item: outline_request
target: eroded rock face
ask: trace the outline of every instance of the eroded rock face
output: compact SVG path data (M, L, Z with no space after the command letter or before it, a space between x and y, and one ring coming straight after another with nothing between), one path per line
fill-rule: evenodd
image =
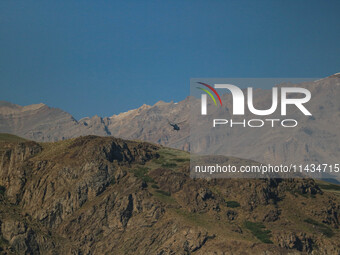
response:
M337 232L339 209L339 201L336 197L324 194L312 180L250 180L244 179L234 180L226 179L210 180L190 178L188 162L176 158L175 154L162 154L163 147L146 143L127 141L110 137L89 136L50 144L39 144L34 142L6 143L1 144L0 157L0 183L6 190L4 195L0 194L1 247L6 253L33 254L222 254L280 254L284 252L302 252L318 254L335 254L340 251ZM270 238L274 244L264 244L244 226L244 221L261 222L269 229L273 229ZM318 233L320 226L315 227L305 222L303 217L310 218L331 229L333 236L327 237ZM301 226L307 230L302 233ZM163 163L165 156L168 164Z
M115 177L121 175L121 166L128 165L131 163L143 163L152 158L158 156L155 151L157 147L152 145L135 143L127 143L119 139L110 138L106 139L95 137L88 137L75 140L68 146L60 148L61 156L57 153L52 154L49 160L35 160L31 162L33 171L32 174L35 178L25 186L20 203L23 209L46 226L52 228L56 227L67 217L72 214L86 203L91 201L103 193L110 184L116 181Z
M293 233L281 232L276 234L275 236L280 247L287 249L295 249L301 252L311 252L313 249L313 245L315 245L313 238L301 232L299 233Z
M8 198L12 203L16 203L19 201L24 185L26 184L27 178L31 173L31 168L26 160L41 152L42 149L40 145L34 142L26 142L28 143L10 144L2 144L2 150L0 154L0 177L1 183L6 189L6 193Z
M5 220L1 225L1 231L4 239L8 241L12 248L16 251L20 251L26 254L39 254L39 245L37 241L37 237L34 231L30 228L23 222L12 220Z

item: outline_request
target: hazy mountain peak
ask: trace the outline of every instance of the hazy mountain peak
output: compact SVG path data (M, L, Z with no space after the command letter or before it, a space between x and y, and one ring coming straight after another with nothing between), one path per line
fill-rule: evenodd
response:
M123 112L117 115L115 114L110 117L110 119L118 120L124 118L135 116L137 114L138 114L143 111L152 107L152 106L144 104L142 106L136 109L133 109L126 112Z
M9 114L13 114L36 110L46 106L46 105L42 103L29 105L25 106L22 106L5 101L0 101L0 114L6 115Z
M18 107L20 106L7 101L4 101L0 100L0 107Z
M162 100L158 101L154 106L158 105L156 106L162 105L171 104L174 102L172 101L168 103Z
M94 120L98 120L103 119L101 117L96 114L97 115L95 115L90 119Z
M47 105L43 103L39 103L39 104L28 105L23 107L23 111L36 110L46 106Z
M336 73L328 77L329 78L340 78L340 72Z

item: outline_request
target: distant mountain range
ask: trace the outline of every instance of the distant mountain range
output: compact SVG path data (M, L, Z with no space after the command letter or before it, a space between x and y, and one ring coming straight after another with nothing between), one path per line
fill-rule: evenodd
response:
M191 111L191 123L200 123L200 125L192 125L190 135L190 148L192 152L210 155L219 154L254 160L262 163L285 164L305 164L309 163L324 164L322 163L333 164L339 163L340 153L340 73L323 79L295 84L288 83L276 84L280 92L280 87L300 87L308 89L311 93L311 100L303 105L312 113L312 116L306 116L295 106L287 105L287 115L281 116L280 108L269 116L259 116L245 112L245 116L236 116L231 114L233 100L230 93L222 96L223 107L210 106L207 118L223 117L228 120L233 119L240 122L244 119L295 119L298 123L297 127L291 128L281 127L278 121L274 129L269 123L260 128L238 127L237 128L224 125L213 128L212 122L204 121L200 113L200 102L191 103L197 111ZM272 103L272 94L270 90L254 89L254 104L257 109L269 109ZM289 98L301 96L290 93Z
M298 116L299 126L292 131L283 133L281 129L264 128L256 134L241 129L225 131L225 129L215 132L209 132L205 134L199 134L199 141L195 144L190 144L189 128L190 105L198 104L198 100L188 97L184 100L177 103L160 101L152 106L144 105L137 109L109 117L102 118L98 116L83 118L78 121L68 113L59 109L49 107L44 104L21 106L2 101L0 103L0 132L13 134L36 141L55 141L87 135L112 136L127 139L148 141L174 148L199 152L204 150L197 145L209 144L209 151L213 153L219 151L226 155L252 159L262 162L288 162L293 160L299 162L308 162L316 159L320 163L333 161L340 159L340 139L339 135L340 113L339 93L340 89L340 74L336 74L318 81L302 83L304 87L308 87L312 94L312 99L308 104L308 108L313 113L313 117ZM255 106L265 109L271 101L271 94L266 90L255 90L256 95ZM230 109L232 105L231 94L226 94L221 97L226 104L226 110ZM168 121L177 123L181 122L180 126L181 130L177 132L168 125ZM229 143L222 143L226 138ZM253 149L255 144L257 149Z
M137 109L109 117L101 117L97 116L83 118L78 121L70 114L58 108L52 108L44 104L38 104L26 106L20 106L4 101L0 101L0 132L14 134L31 140L48 142L51 141L57 141L87 135L112 136L131 139L145 140L176 148L189 149L185 144L189 134L188 123L183 123L183 127L180 132L173 131L167 120L176 121L188 120L189 106L187 99L178 103L167 103L160 101L152 106L144 105Z

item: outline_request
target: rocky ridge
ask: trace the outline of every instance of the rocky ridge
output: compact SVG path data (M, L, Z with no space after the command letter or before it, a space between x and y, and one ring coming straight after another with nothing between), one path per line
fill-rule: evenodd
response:
M174 148L200 153L207 147L210 154L223 152L228 156L251 159L264 163L282 164L295 162L299 164L311 162L330 163L336 161L339 157L339 142L338 128L340 120L339 109L339 88L340 82L339 75L335 74L320 80L294 85L309 88L313 97L306 107L312 112L313 116L302 116L296 108L292 113L299 123L297 127L291 130L277 128L265 127L251 132L247 129L234 129L222 128L209 132L210 125L196 134L195 143L190 142L190 136L194 137L195 133L192 129L190 134L189 120L192 115L190 107L200 109L198 101L190 97L177 103L167 103L161 101L152 106L144 105L137 109L109 117L101 117L97 116L84 118L78 121L69 114L59 109L51 108L42 104L24 107L4 102L0 103L0 132L12 133L31 140L40 141L58 141L85 135L113 136L127 139L147 141ZM265 90L258 89L253 92L256 96L254 103L258 109L267 109L272 95ZM223 108L211 107L210 110L224 110L226 119L231 119L230 110L232 106L231 94L222 94ZM173 130L167 122L181 123L179 132ZM278 119L283 117L275 113L271 118ZM244 145L255 145L256 149L251 146ZM198 122L193 116L193 121ZM246 119L252 117L247 115ZM233 147L228 146L233 143Z
M339 197L335 194L322 189L311 179L259 179L255 180L239 179L191 179L189 175L188 154L184 152L149 143L130 141L109 137L87 136L53 143L39 143L17 139L16 141L3 140L0 144L0 221L1 225L0 246L4 254L18 253L23 254L301 254L335 254L340 252L339 233Z

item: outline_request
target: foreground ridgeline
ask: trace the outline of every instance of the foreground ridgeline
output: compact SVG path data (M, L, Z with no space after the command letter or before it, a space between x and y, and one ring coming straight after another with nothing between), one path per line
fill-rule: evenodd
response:
M339 212L339 185L318 182L308 179L210 179L190 179L189 174L189 156L186 152L144 142L130 141L108 137L86 136L53 143L39 143L22 139L11 135L0 134L0 250L5 254L206 254L284 254L288 253L325 254L340 254Z

